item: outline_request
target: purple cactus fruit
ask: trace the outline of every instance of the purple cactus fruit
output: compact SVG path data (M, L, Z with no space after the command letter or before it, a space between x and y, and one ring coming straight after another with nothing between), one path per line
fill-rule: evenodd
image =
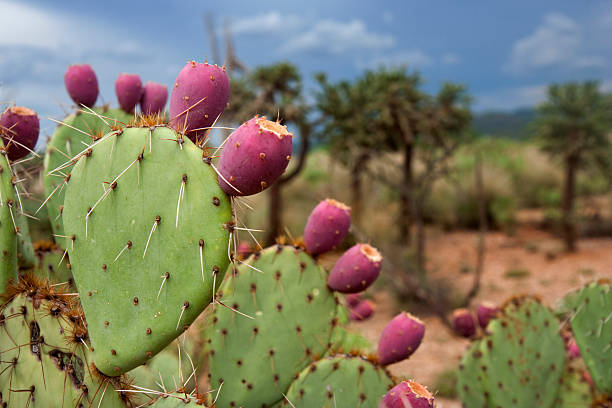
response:
M141 99L140 100L140 105L142 113L149 115L150 114L157 114L162 112L166 104L168 96L168 91L166 86L161 84L149 81L144 86Z
M412 355L420 345L425 333L425 326L423 322L417 318L406 312L402 312L391 320L384 329L381 336L378 347L378 357L380 364L387 365L401 361Z
M285 170L291 157L293 135L287 131L286 126L268 120L264 117L254 117L239 127L229 136L221 153L218 167L220 187L228 194L235 196L244 196L259 193L272 184Z
M115 90L119 104L122 110L129 113L133 112L136 105L137 105L141 98L143 91L142 83L139 75L133 74L121 73L115 82Z
M473 314L469 310L464 308L460 308L455 310L452 315L452 323L453 327L457 334L463 337L470 338L475 335L476 331L476 323Z
M78 105L83 105L87 107L93 107L99 94L98 81L95 73L91 66L87 64L83 64L81 65L72 65L68 67L64 77L65 85L68 92L73 101Z
M39 133L39 119L36 112L28 108L19 106L7 108L0 117L0 131L4 145L7 149L8 158L12 161L17 160L25 156L33 150L38 139Z
M171 94L169 112L171 126L176 130L184 133L194 142L201 136L209 132L207 128L214 123L225 108L229 99L230 86L228 77L224 67L191 61L179 72Z
M574 338L572 338L567 342L566 347L567 355L570 360L578 359L581 355L581 353L576 342Z
M362 293L355 293L351 294L347 294L345 298L346 300L346 304L349 308L353 308L362 301L361 300Z
M381 269L382 257L378 250L367 244L356 244L344 253L338 260L328 278L328 286L332 289L344 293L356 293L364 290L375 281L379 274Z
M493 304L489 302L482 302L478 307L476 313L478 322L481 328L485 329L491 319L496 316L496 315L499 310L499 308Z
M244 259L248 258L250 254L254 253L253 248L247 243L243 242L238 245L237 251L239 259Z
M318 204L311 213L306 224L304 235L304 243L308 251L313 255L320 254L331 250L341 243L348 231L350 226L350 207L338 201L331 199L326 199Z
M371 301L366 299L358 303L355 307L351 309L350 314L350 319L356 321L362 321L368 319L374 312L374 305Z
M394 387L384 395L380 404L379 403L379 408L434 408L434 396L429 392L425 386L410 380L407 381L404 381Z

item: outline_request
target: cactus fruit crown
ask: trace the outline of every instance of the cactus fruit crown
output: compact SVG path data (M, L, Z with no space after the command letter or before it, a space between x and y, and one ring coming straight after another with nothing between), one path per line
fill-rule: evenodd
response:
M35 111L29 108L21 106L14 106L9 108L9 110L13 113L24 116L31 116L36 115Z
M338 208L342 210L350 211L351 207L341 202L331 198L328 198L324 200L329 204Z
M256 119L256 123L263 129L270 132L276 134L279 139L281 139L286 136L293 137L293 134L287 131L287 127L284 125L282 125L278 122L270 121L264 116L263 116Z
M381 262L383 258L379 251L375 248L371 246L368 244L362 244L360 248L360 251L372 262Z

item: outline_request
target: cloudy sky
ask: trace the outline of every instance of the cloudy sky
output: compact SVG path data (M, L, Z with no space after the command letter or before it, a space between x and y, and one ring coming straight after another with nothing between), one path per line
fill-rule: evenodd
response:
M109 0L92 2L78 1L0 1L0 102L12 101L35 108L42 116L63 117L62 104L69 108L70 101L63 87L63 74L68 64L87 62L97 71L104 101L116 104L112 83L120 72L137 72L142 78L170 84L187 59L213 58L203 21L205 13L212 13L220 31L224 21L230 21L238 57L249 66L271 63L285 59L298 64L309 88L313 87L312 74L325 71L333 80L356 77L365 70L383 65L405 65L422 73L428 90L435 91L445 79L466 84L474 97L476 110L507 110L535 104L543 99L546 84L555 81L599 79L606 90L612 90L612 47L608 46L612 33L612 3L606 1L540 0L496 2L471 0L457 1L380 0L376 2L355 0L263 1L204 1L186 0L145 2ZM53 130L54 124L47 120L42 129Z

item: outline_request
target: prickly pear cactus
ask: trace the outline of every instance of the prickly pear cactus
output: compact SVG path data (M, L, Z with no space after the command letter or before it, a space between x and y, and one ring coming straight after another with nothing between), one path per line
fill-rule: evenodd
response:
M588 408L592 407L593 399L589 385L582 377L579 371L567 367L564 372L563 376L561 380L561 384L556 402L554 406L560 408Z
M317 356L322 356L328 347L332 328L337 324L335 295L326 287L327 273L303 250L290 246L278 245L251 255L244 263L238 266L235 276L228 276L221 289L223 304L238 311L217 305L203 336L207 337L211 378L210 382L212 389L223 385L217 401L218 406L271 406L282 399L282 394L297 375L304 368Z
M18 246L18 264L20 268L30 268L35 266L36 262L30 234L28 220L25 215L18 213L16 216L15 220L19 229L17 240Z
M576 304L570 321L573 334L584 361L598 389L602 392L612 395L612 293L610 283L602 281L591 283L579 291L576 296Z
M38 251L36 255L37 259L36 266L33 270L33 273L37 276L43 279L47 279L55 284L67 283L69 288L72 284L72 274L70 270L70 266L68 256L64 255L64 251L58 250L52 250L50 251Z
M390 375L385 369L370 361L360 356L339 355L316 361L302 371L299 376L291 385L286 394L286 398L282 406L287 407L305 408L310 407L341 408L368 407L376 407L386 392L393 387L394 383Z
M127 400L122 401L121 396L115 389L123 389L127 385L118 378L109 379L96 373L88 364L90 356L84 345L87 340L87 330L82 321L82 315L74 298L53 290L47 285L30 276L23 279L17 284L9 288L9 301L0 307L0 324L2 331L0 338L0 406L13 407L38 407L55 408L85 406L112 408L126 406Z
M465 407L508 407L523 406L554 407L559 388L559 381L563 372L565 353L563 342L559 334L559 323L551 311L534 298L522 297L513 299L506 304L499 317L489 323L486 336L476 342L464 356L461 362L458 381L458 392Z
M72 270L88 322L94 361L99 370L107 375L119 375L143 363L162 349L185 330L212 300L213 282L220 282L228 263L228 246L232 215L229 199L219 187L216 174L198 147L163 125L145 124L147 127L129 127L108 133L78 159L66 189L63 218Z
M134 119L134 115L125 112L119 109L110 109L106 107L97 107L91 109L95 114L83 107L83 112L78 112L69 116L63 120L63 124L59 124L48 143L44 159L43 181L46 197L50 197L46 204L54 235L64 235L64 231L61 217L64 201L65 180L72 170L72 163L58 171L53 171L61 167L77 154L86 149L88 145L92 144L94 138L111 131L111 126L115 126L128 123ZM58 242L64 241L58 238Z
M12 183L12 175L10 167L5 154L0 154L0 257L0 294L4 292L9 279L17 277L17 240L15 219L17 212L14 187ZM4 145L0 139L0 152L4 152Z
M159 398L151 405L146 405L155 408L178 408L201 407L199 408L205 407L204 404L199 401L195 398L188 394L184 393L168 393L163 396Z

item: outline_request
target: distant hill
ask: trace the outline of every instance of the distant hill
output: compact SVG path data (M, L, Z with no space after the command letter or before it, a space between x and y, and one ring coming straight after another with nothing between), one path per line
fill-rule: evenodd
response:
M527 108L510 112L498 111L492 111L474 114L472 126L478 133L495 137L503 137L520 139L527 136L527 125L533 120L535 113L533 109Z

